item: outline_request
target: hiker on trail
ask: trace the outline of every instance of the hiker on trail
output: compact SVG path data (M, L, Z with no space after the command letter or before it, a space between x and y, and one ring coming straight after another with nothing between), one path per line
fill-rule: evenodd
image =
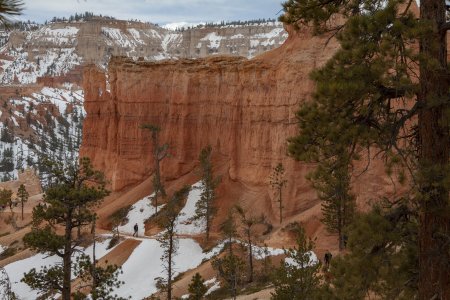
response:
M328 271L329 268L332 256L332 255L329 251L328 249L325 253L324 257L325 267Z
M345 233L342 238L343 240L344 248L346 248L347 247L348 237Z
M133 236L139 237L138 236L138 225L137 222L134 226L134 231Z

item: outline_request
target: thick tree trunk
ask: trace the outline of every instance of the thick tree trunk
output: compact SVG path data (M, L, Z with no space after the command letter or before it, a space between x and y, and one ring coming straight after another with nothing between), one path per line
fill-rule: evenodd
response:
M420 155L420 165L423 179L420 183L420 189L422 196L419 235L419 298L424 300L435 299L450 299L450 212L448 182L444 176L448 171L449 157L449 118L448 114L449 104L448 94L449 86L447 79L447 49L446 34L439 30L445 22L445 0L422 0L420 8L421 18L433 25L433 32L426 35L420 43L421 54L425 56L425 62L421 62L420 73L420 80L421 92L418 100L423 102L424 106L419 115Z

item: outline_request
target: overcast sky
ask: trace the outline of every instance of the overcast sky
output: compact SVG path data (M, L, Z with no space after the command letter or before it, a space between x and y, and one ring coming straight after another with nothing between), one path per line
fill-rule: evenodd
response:
M25 12L19 19L41 22L48 20L55 16L62 17L67 17L76 12L80 13L87 11L110 16L120 19L136 19L161 24L177 22L188 22L245 20L263 18L277 18L281 7L282 0L24 0L25 4Z

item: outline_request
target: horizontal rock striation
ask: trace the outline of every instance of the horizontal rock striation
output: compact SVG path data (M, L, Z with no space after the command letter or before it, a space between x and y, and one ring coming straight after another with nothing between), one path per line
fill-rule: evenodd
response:
M151 174L152 164L150 133L140 128L144 124L151 123L162 127L161 141L170 145L171 156L163 161L162 170L166 180L177 179L195 168L200 150L207 145L212 145L216 161L227 165L229 179L260 190L262 186L270 194L269 177L273 168L281 161L285 166L288 185L286 192L286 206L292 214L317 204L317 198L304 177L310 169L307 165L295 162L286 155L287 138L297 133L295 114L300 103L309 99L314 86L308 75L312 69L324 64L338 48L334 41L326 43L327 39L312 36L307 32L291 33L284 46L250 60L226 56L192 60L185 59L155 63L147 62L137 62L121 57L112 58L107 76L92 65L84 70L84 77L86 119L84 125L81 155L91 157L96 167L104 170L114 190L120 190L127 186L141 182ZM388 181L378 176L379 172L375 172L374 188L365 186L367 193L378 193L380 185L389 185Z

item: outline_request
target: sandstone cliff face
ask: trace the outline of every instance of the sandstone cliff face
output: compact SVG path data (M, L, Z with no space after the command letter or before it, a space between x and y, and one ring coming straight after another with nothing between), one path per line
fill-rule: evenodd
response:
M192 60L165 61L159 63L137 62L124 58L116 58L111 61L108 74L109 82L107 86L105 75L94 67L87 68L84 73L85 105L87 116L84 125L81 155L91 157L95 165L106 172L115 191L142 181L150 175L152 168L150 134L139 127L143 124L150 123L162 127L161 140L171 146L172 156L164 161L162 168L166 180L176 179L193 170L202 146L212 145L217 163L227 166L227 174L230 180L244 185L250 191L257 188L259 195L270 194L269 176L273 167L282 161L287 170L286 208L292 213L307 209L317 204L316 197L305 178L310 166L294 162L286 154L287 138L296 134L295 113L300 103L309 99L314 84L307 77L312 69L323 64L336 50L336 42L326 43L326 39L313 37L307 32L294 33L282 47L251 60L242 58L220 57ZM384 187L391 183L383 177L378 165L374 164L364 177L371 182L362 188L367 198L374 197L378 193L387 191Z
M286 156L286 139L296 133L295 113L300 102L308 98L313 87L307 76L312 68L325 62L334 51L335 45L331 44L325 47L325 40L312 37L303 32L300 36L292 37L282 48L252 60L242 58L220 57L192 60L167 61L159 63L137 62L124 58L116 58L111 61L108 74L110 91L106 90L105 75L94 67L86 69L84 76L86 118L83 131L83 143L81 154L92 158L96 166L106 171L114 190L119 190L128 185L136 183L150 175L152 165L150 135L139 127L147 123L158 124L162 129L161 140L170 144L172 157L164 162L163 169L166 179L176 178L194 169L201 148L209 144L213 147L215 153L229 163L229 175L231 179L254 185L266 185L272 168L279 162L284 162L290 176L303 177L306 173L306 169L293 163ZM289 194L296 195L309 188L301 185L293 187Z

